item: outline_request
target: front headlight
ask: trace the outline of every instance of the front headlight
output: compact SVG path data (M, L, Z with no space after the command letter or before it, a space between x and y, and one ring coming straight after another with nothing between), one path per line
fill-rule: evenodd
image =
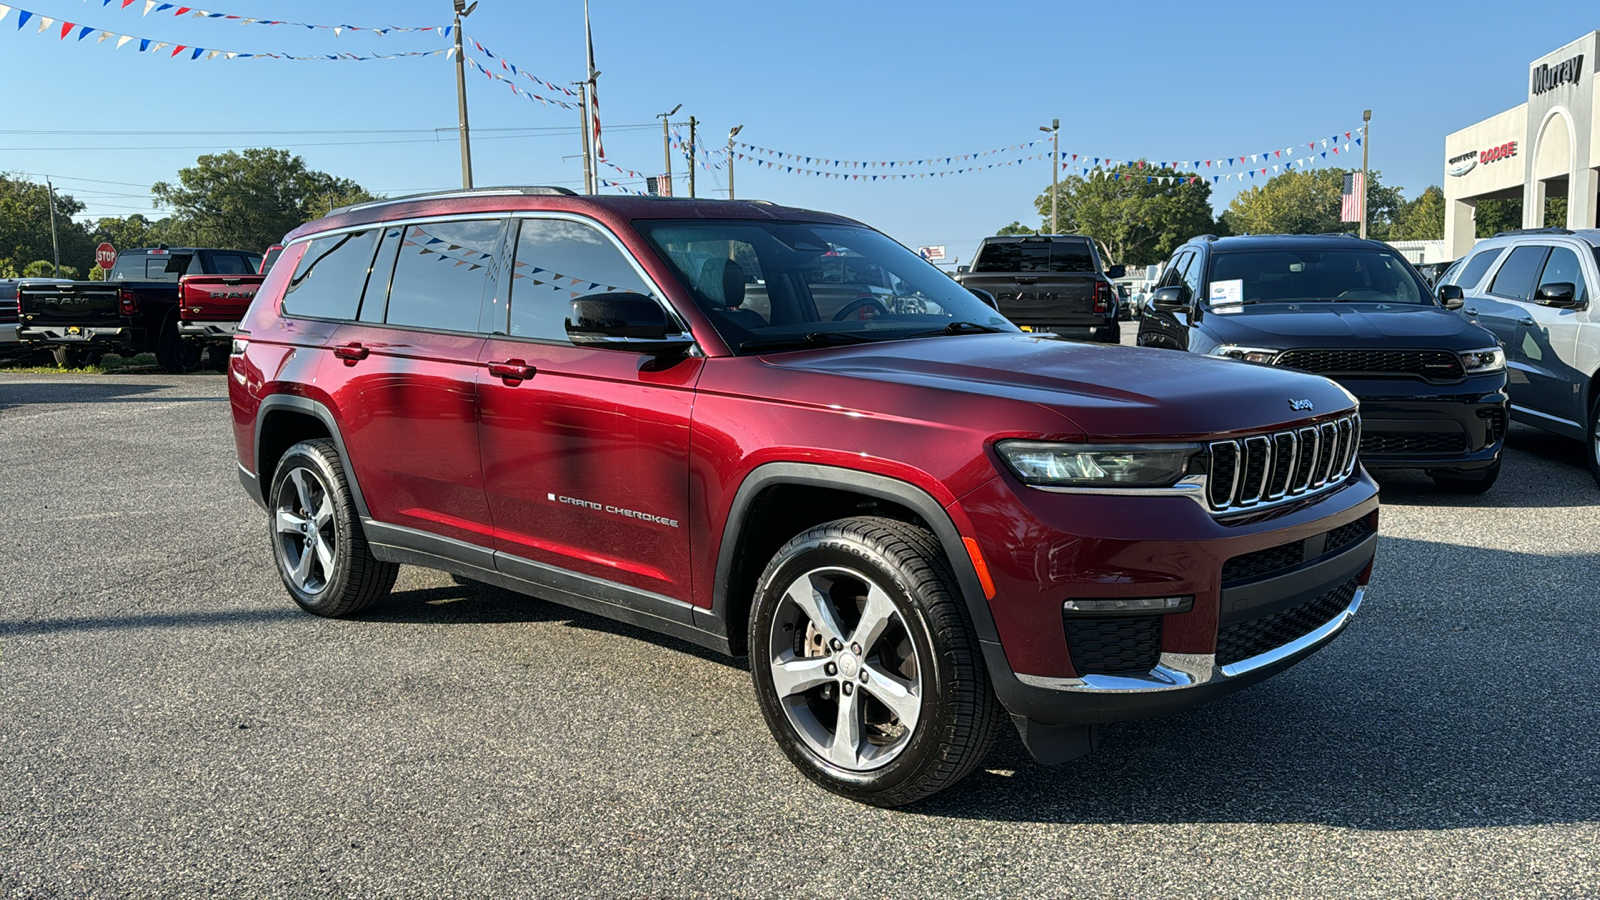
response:
M1505 353L1502 348L1496 347L1460 353L1460 358L1465 373L1469 375L1488 373L1505 370Z
M1013 440L999 443L996 450L1019 480L1031 485L1051 487L1170 487L1187 475L1200 473L1201 446L1197 444L1136 444L1120 445L1064 444Z
M1250 347L1231 344L1222 344L1211 350L1209 355L1219 356L1244 361L1263 364L1273 364L1281 351L1276 349Z

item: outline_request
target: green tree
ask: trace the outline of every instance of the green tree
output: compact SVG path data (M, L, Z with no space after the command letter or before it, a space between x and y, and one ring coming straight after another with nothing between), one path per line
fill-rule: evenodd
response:
M1404 204L1389 234L1389 240L1438 240L1444 237L1445 202L1441 188L1437 186L1429 186L1415 199Z
M54 260L51 231L50 192L47 186L0 173L0 271L19 272L34 260ZM57 191L55 197L55 226L63 269L69 266L81 271L92 264L92 245L85 227L70 218L84 209L84 205L70 195Z
M1490 237L1499 232L1523 228L1522 208L1523 204L1521 197L1499 199L1485 199L1477 201L1475 215L1475 237L1480 238ZM1565 227L1567 215L1567 199L1563 196L1546 196L1544 226Z
M64 264L59 267L59 272L56 271L52 260L42 259L26 264L21 271L21 277L34 278L59 277L69 279L77 279L79 270L77 268Z
M1029 235L1038 234L1037 230L1021 224L1020 221L1015 221L999 229L996 234L1000 236L1019 235Z
M1217 228L1210 204L1210 186L1202 179L1190 182L1195 173L1175 173L1142 163L1129 163L1107 172L1096 171L1089 179L1071 174L1059 182L1057 198L1062 231L1088 235L1103 243L1115 262L1132 266L1150 265L1166 259L1179 244L1198 234ZM1049 219L1051 208L1051 192L1047 189L1034 201L1043 222Z
M277 242L297 225L326 214L330 208L376 198L354 181L307 168L304 159L281 149L256 148L200 156L194 166L178 170L178 184L163 182L152 185L152 195L157 202L173 209L172 234L196 245L260 251Z
M1222 217L1228 229L1234 234L1286 234L1359 233L1359 223L1341 221L1341 194L1344 176L1350 171L1341 169L1286 172L1235 196ZM1368 196L1369 237L1386 241L1404 202L1400 189L1382 186L1380 172L1370 171Z

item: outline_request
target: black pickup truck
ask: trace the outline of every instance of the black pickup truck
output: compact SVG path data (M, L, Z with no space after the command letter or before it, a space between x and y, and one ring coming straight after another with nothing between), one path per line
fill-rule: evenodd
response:
M62 368L92 364L108 351L127 356L150 351L168 372L180 373L198 369L209 346L212 365L225 368L231 336L260 283L260 254L244 251L160 246L120 252L108 280L22 284L18 291L20 341L36 348L48 348Z
M1025 330L1053 332L1066 337L1116 343L1120 340L1117 294L1111 280L1125 274L1123 265L1106 266L1095 243L1088 237L1077 235L1028 235L984 237L971 267L959 267L956 279L965 287L993 295L1002 314Z

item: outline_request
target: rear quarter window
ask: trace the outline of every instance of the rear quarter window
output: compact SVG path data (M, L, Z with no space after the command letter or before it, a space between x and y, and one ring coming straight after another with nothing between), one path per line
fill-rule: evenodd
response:
M310 242L294 272L284 297L282 309L286 315L334 319L354 319L356 314L375 252L378 228L314 239Z

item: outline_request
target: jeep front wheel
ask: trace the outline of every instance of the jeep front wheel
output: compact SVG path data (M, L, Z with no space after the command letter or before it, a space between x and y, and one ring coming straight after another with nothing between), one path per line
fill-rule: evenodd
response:
M751 615L751 670L764 716L780 747L807 776L834 793L876 805L897 806L926 797L964 778L984 757L1002 720L955 578L935 538L928 531L892 519L857 517L819 525L789 541L777 552L759 581Z
M376 560L365 539L337 449L329 439L299 442L285 453L274 472L269 498L270 521L273 553L281 577L293 600L308 612L327 617L349 616L361 612L390 592L398 573L398 565Z

